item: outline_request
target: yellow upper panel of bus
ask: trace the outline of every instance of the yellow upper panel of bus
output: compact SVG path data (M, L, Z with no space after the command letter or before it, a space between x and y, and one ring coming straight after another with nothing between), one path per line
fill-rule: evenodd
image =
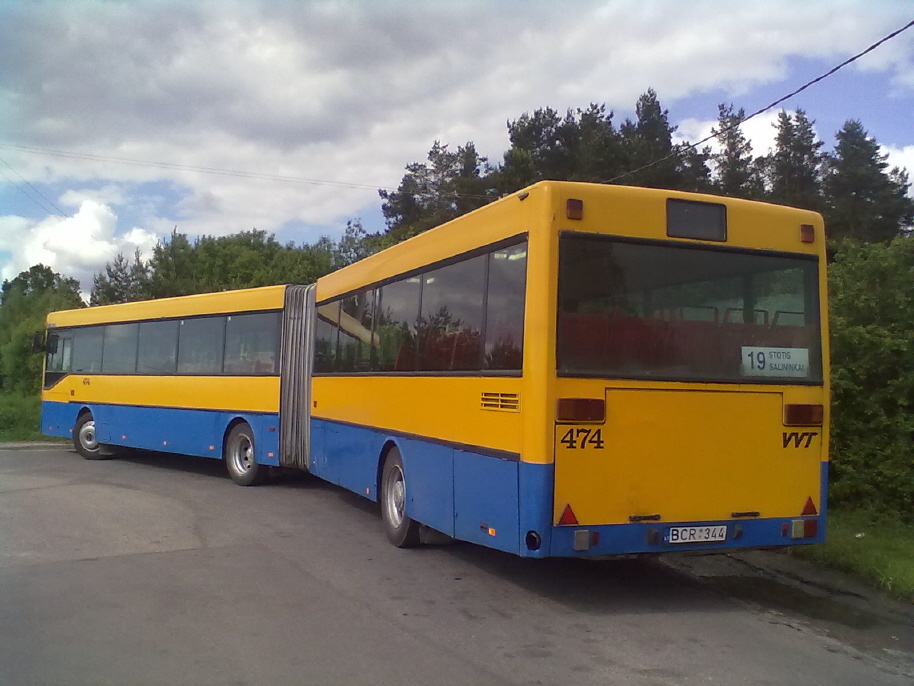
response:
M273 310L282 309L286 285L256 288L194 295L54 312L48 315L47 326L62 327L121 322L213 314Z
M647 188L575 182L543 181L485 206L318 280L316 298L322 301L519 234L566 230L641 238L824 255L824 229L821 216L816 213L772 204L717 196ZM671 238L666 235L667 202L670 198L717 204L726 206L727 238L726 242ZM568 219L566 211L567 199L581 200L584 214L581 219ZM801 243L800 224L814 226L814 243Z

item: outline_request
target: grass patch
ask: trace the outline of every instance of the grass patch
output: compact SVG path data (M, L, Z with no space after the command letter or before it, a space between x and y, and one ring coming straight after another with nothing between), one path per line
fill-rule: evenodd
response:
M865 511L852 511L830 510L826 521L826 540L824 544L792 548L791 552L812 561L853 573L872 585L910 602L914 602L914 525L876 517Z
M36 396L29 396L18 394L0 394L0 441L60 440L50 438L40 433L40 399Z

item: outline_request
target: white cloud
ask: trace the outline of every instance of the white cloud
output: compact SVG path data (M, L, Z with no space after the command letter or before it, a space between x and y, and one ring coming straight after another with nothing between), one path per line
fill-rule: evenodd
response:
M760 115L741 124L740 128L743 134L752 146L752 154L757 157L765 155L775 147L776 131L775 125L779 115L779 111L771 111ZM677 142L687 141L695 143L711 135L713 129L719 128L717 120L706 120L686 119L678 122L678 129L674 137ZM720 145L716 137L699 147L709 146L715 153L720 151Z
M889 155L886 160L890 167L897 167L903 170L908 170L909 176L914 177L914 145L910 145L902 148L898 148L893 146L881 146L882 153Z
M93 275L100 270L120 252L131 257L138 247L147 258L158 240L155 235L141 228L135 228L120 236L115 235L117 217L109 206L85 199L75 214L65 219L51 217L35 222L16 216L0 217L0 248L10 253L10 258L0 264L0 278L11 279L34 264L43 264L58 272L78 279L85 295L91 290Z
M80 207L84 201L90 200L100 204L111 205L124 204L127 200L127 196L124 189L117 185L113 184L108 184L97 189L91 189L69 190L63 193L58 200L60 204L73 207Z
M5 140L27 146L76 152L78 156L48 156L18 152L3 155L31 182L63 184L74 189L59 196L61 204L84 207L88 201L116 210L149 231L224 234L256 228L275 232L290 222L313 226L299 237L307 242L379 202L376 187L397 187L406 163L423 160L434 139L457 145L473 139L481 153L498 162L508 143L504 122L541 106L563 109L600 101L625 116L646 87L655 87L666 107L699 93L740 104L742 94L785 77L792 56L840 61L909 20L905 3L769 0L765 2L519 2L388 2L252 2L37 4L0 3L0 44L4 44L4 82L0 89L0 118L5 122ZM914 83L910 38L904 35L860 61L860 69L888 71L901 94ZM773 113L749 122L744 129L758 155L766 153L774 136ZM138 195L137 187L165 181L184 196L166 208ZM231 170L324 181L320 184L201 173L191 168ZM694 141L713 121L680 121L681 132ZM118 164L111 157L162 162L159 166ZM883 141L902 146L912 141Z

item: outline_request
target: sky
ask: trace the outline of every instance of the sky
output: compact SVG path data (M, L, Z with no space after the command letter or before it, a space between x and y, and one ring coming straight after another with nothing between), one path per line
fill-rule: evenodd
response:
M369 232L385 228L377 189L396 189L408 163L423 161L435 140L456 146L470 141L495 164L508 147L506 122L543 106L563 111L601 102L614 112L616 124L633 117L637 96L653 87L683 140L695 141L711 132L721 102L752 113L824 73L914 19L914 0L691 0L481 0L265 1L23 2L0 0L0 279L9 279L38 262L79 280L87 296L95 274L119 253L146 255L175 229L191 236L229 234L257 228L298 244L340 235L349 219L360 219ZM914 31L913 27L779 107L805 110L828 151L845 120L858 118L887 155L889 164L914 171ZM772 145L777 108L743 124L756 155L765 154Z

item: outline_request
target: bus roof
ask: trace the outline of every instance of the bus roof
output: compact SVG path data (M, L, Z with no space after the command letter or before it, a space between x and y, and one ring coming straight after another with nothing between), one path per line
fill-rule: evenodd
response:
M47 323L49 327L62 327L171 318L186 316L282 309L286 285L255 288L193 295L54 312L48 314Z
M763 202L688 192L583 182L542 181L498 200L319 279L316 295L318 301L344 294L512 237L527 233L547 224L574 231L599 232L606 229L600 216L612 216L615 224L625 224L626 235L633 238L666 239L666 203L669 198L725 205L732 230L728 245L745 248L819 254L824 250L824 236L821 217L817 213ZM569 198L581 199L586 207L583 221L563 221L565 214L564 202ZM815 224L819 239L815 245L799 243L799 223ZM700 241L711 244L722 245L718 242Z

